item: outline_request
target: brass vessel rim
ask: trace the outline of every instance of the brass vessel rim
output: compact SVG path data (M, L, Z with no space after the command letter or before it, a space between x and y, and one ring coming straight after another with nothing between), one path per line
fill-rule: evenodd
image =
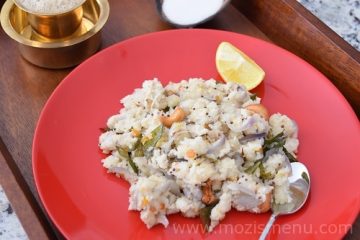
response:
M109 16L110 9L109 5L108 0L96 0L97 4L99 5L100 13L98 21L94 23L94 27L84 34L75 38L63 41L46 42L42 42L33 40L26 38L16 31L13 27L10 21L10 13L16 4L11 0L7 0L4 4L1 10L0 16L1 24L5 32L13 39L19 43L25 45L38 48L60 48L74 45L84 41L88 39L93 36L101 30L105 24Z
M33 11L29 9L28 9L19 3L15 0L13 0L14 3L17 7L26 12L29 14L35 15L38 16L59 16L64 15L75 10L83 5L86 1L87 0L82 0L80 4L72 8L65 11L53 13L46 13Z

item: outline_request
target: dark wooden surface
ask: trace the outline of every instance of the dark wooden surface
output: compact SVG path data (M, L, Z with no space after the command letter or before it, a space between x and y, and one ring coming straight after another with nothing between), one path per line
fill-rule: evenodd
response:
M36 67L22 59L16 48L16 43L12 40L0 28L0 150L6 161L1 158L1 164L7 163L9 171L0 171L2 175L0 182L4 187L6 192L16 191L10 196L15 209L18 213L19 217L30 237L36 236L38 230L32 229L32 224L41 224L43 228L41 237L46 235L51 238L58 234L49 221L39 199L33 180L31 161L31 148L34 131L40 112L48 98L58 84L72 69L58 70L48 70ZM145 33L169 29L173 28L160 20L156 11L154 2L147 0L130 1L126 0L110 0L110 17L103 30L102 49L106 47L125 39ZM229 5L224 11L213 20L198 27L227 30L249 35L269 41L268 37L251 22L238 10L239 6ZM27 201L32 213L22 213L22 208L17 206L23 201ZM23 195L22 201L17 201L17 196ZM269 34L274 42L275 37ZM13 176L12 180L6 175ZM18 187L14 186L15 181ZM5 1L0 1L1 5Z

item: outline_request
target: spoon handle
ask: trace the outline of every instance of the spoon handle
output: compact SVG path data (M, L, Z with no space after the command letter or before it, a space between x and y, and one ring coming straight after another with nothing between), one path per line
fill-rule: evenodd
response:
M265 240L272 226L275 221L277 216L276 214L272 214L265 227L259 239L260 240Z

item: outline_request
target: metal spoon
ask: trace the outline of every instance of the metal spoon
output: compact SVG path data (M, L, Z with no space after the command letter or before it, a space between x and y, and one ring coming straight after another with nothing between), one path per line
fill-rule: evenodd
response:
M171 24L176 27L181 28L187 28L194 27L194 26L205 22L211 19L227 6L228 2L229 4L231 0L223 0L223 2L220 8L218 8L216 12L214 12L209 16L205 17L202 19L197 20L197 21L186 24L182 24L177 22L175 22L168 17L167 16L164 12L163 10L164 2L167 1L171 1L169 0L155 0L157 9L162 19L167 22ZM185 12L181 13L185 18L188 12ZM207 6L202 6L205 7Z
M290 185L290 190L292 194L293 202L286 204L273 204L271 208L273 213L272 214L261 235L259 240L264 240L268 234L272 226L275 221L277 216L282 215L286 215L294 213L300 209L303 206L307 199L310 191L310 176L308 171L304 164L297 162L292 162L291 165L292 171L292 175L289 179Z

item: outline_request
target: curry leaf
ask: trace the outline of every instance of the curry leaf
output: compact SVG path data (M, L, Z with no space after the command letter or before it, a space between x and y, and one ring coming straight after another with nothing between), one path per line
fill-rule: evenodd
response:
M250 95L250 99L254 101L255 99L256 101L257 95L255 93Z
M310 184L310 182L308 174L305 172L304 171L301 175L304 180L309 184Z
M283 132L282 132L270 139L266 139L264 143L264 152L266 152L271 149L276 148L282 148L284 145L286 141L286 137Z
M296 162L298 161L284 146L286 142L286 137L283 132L282 132L270 139L265 140L264 146L264 150L265 154L268 150L279 148L277 149L282 149L285 154L291 163L292 162Z
M143 157L144 155L144 148L141 142L142 135L141 134L138 138L137 142L134 145L132 155L133 158L138 157Z
M208 205L203 208L202 207L199 211L200 219L202 223L205 228L206 232L207 230L208 232L211 221L210 217L212 209L218 204L219 200L218 200L213 203Z
M264 180L269 180L273 178L272 174L265 171L265 166L264 168L262 161L259 166L260 172L260 178L262 178Z
M120 156L126 159L127 161L129 157L130 159L128 152L122 148L118 147L117 150Z
M139 174L139 170L136 164L130 157L129 152L128 152L121 148L117 148L117 150L120 156L126 159L129 163L129 164L133 170L137 175Z
M283 149L283 150L285 154L291 163L292 162L297 162L298 160L289 152L288 151L284 146Z
M159 125L158 127L154 129L151 133L151 139L148 140L144 142L143 146L145 150L147 150L152 147L152 148L156 146L157 142L159 141L162 136L163 132L163 125Z
M254 174L257 169L260 165L262 161L260 160L259 160L254 163L255 164L245 170L246 173L250 174Z

